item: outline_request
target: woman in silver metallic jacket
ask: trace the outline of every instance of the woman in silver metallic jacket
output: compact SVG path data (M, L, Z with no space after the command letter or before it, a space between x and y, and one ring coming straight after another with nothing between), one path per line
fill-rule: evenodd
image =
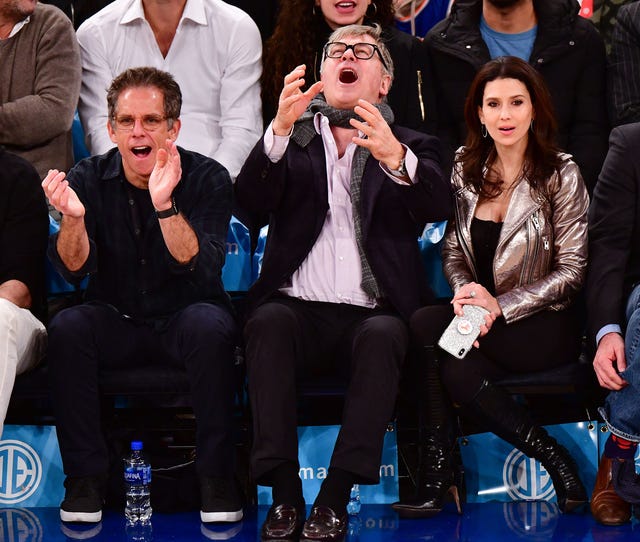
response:
M511 374L541 371L578 360L582 326L572 303L584 283L587 257L587 192L577 165L553 145L555 126L550 97L541 77L529 64L515 57L501 57L487 63L476 76L468 92L465 113L468 131L466 145L458 151L452 176L455 198L455 219L449 223L443 250L443 270L455 294L450 305L425 307L414 313L410 325L421 350L425 382L422 392L424 427L417 498L393 505L403 517L429 517L439 512L450 493L459 505L458 488L460 481L452 456L455 441L444 392L467 415L526 454L541 462L553 481L560 510L568 512L584 504L588 498L569 452L532 421L528 411L492 382ZM464 318L465 305L486 308L479 338L468 352L451 355L435 345L454 315Z

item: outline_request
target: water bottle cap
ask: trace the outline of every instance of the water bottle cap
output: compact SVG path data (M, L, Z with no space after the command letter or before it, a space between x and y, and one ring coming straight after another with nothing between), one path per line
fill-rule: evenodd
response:
M131 444L131 450L138 451L143 449L143 443L140 441L132 441Z

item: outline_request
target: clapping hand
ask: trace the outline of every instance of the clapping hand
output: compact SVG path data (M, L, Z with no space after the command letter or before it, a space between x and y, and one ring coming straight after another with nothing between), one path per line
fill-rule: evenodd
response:
M82 218L85 214L85 208L72 188L71 189L65 173L54 169L49 171L42 183L43 190L51 205L64 216L76 218Z

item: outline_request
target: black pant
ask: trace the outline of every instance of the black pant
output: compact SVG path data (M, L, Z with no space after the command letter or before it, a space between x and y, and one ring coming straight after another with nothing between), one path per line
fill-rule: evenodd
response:
M472 348L465 358L458 359L441 351L441 378L453 401L459 404L464 404L472 400L484 380L493 381L503 378L510 374L528 373L545 370L578 360L581 338L580 322L574 309L560 311L543 311L507 325L502 318L498 318L487 335L479 339L480 349ZM422 346L434 346L454 315L452 305L441 305L421 308L411 317L411 330Z
M254 478L263 485L272 485L269 472L286 462L298 463L296 396L296 380L323 373L342 375L348 384L341 427L329 465L354 474L360 483L377 483L383 442L386 427L393 413L401 366L404 360L408 344L408 328L396 314L382 309L370 309L344 304L312 302L288 298L275 298L254 311L245 328L246 359L253 419L254 437L252 464Z
M225 308L206 303L197 303L189 306L173 315L165 325L158 329L154 325L135 323L119 315L114 309L102 305L84 304L64 310L53 319L49 328L49 362L58 436L66 476L85 476L105 474L109 468L107 448L100 426L99 370L121 368L124 372L130 364L141 363L185 367L190 381L193 408L197 424L196 442L197 448L196 468L200 476L230 475L234 465L232 422L235 384L234 351L237 335L234 319Z

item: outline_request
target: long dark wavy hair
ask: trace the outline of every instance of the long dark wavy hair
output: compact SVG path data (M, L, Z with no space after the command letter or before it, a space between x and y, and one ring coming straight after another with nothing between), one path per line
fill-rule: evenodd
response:
M316 54L330 33L319 6L315 6L315 0L286 0L281 2L276 25L273 33L266 43L263 55L263 71L261 81L262 100L265 111L275 112L285 76L297 66L304 63L307 67L305 80L309 85L315 81L314 67L319 67L321 58L316 60ZM365 16L368 24L377 23L384 27L393 24L393 0L373 0Z
M465 184L482 197L490 199L499 195L502 191L503 181L494 167L497 159L497 153L493 139L489 136L483 137L478 110L482 106L485 87L489 82L499 79L516 79L523 83L529 92L535 116L526 147L522 174L529 184L533 191L545 196L548 182L554 173L559 171L562 160L555 142L557 128L551 98L542 76L530 65L519 58L511 56L503 56L487 62L477 73L468 91L464 111L467 128L467 136L464 149L456 160L462 163L462 174Z

